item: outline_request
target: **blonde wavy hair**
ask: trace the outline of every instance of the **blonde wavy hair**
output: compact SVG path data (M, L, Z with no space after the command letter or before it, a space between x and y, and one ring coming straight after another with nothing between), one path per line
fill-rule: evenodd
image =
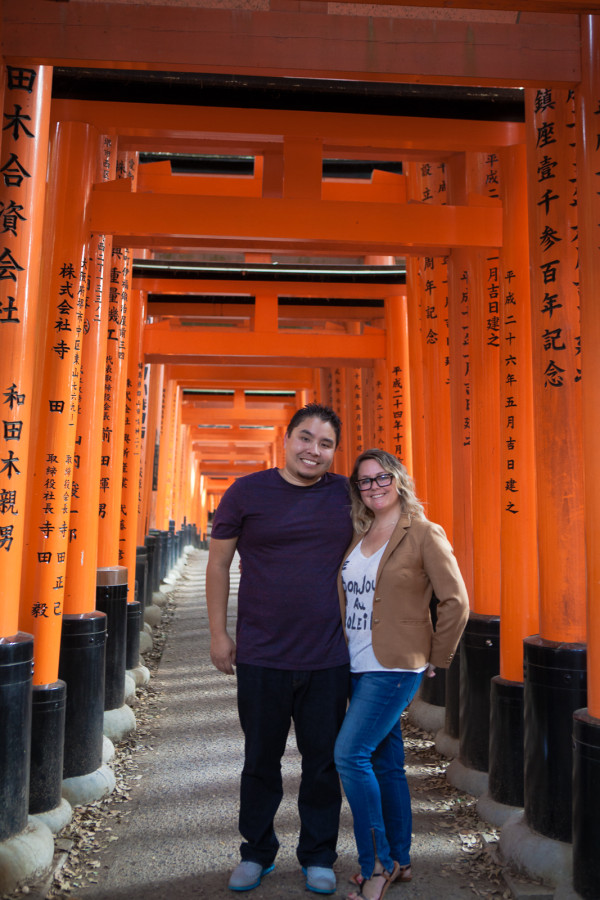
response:
M423 504L417 498L413 481L403 464L393 455L376 447L362 452L356 460L350 477L351 513L353 527L358 534L364 534L369 530L375 515L364 503L357 485L359 465L366 460L374 460L379 463L382 469L393 476L396 487L401 503L402 513L418 519L425 519L426 515Z

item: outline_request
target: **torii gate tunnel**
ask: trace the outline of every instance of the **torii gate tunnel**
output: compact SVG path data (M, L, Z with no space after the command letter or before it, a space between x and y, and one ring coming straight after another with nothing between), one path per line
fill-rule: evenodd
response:
M334 469L348 475L358 452L376 445L397 454L408 467L429 515L451 538L470 593L472 611L456 662L423 701L445 708L445 733L456 742L460 766L487 775L491 800L502 809L520 808L527 828L566 847L575 890L588 899L600 896L600 466L596 443L600 397L600 45L597 1L537 0L520 13L503 1L473 0L453 8L385 3L272 0L154 4L5 0L2 16L3 127L0 160L0 396L0 800L0 843L24 833L29 817L59 806L65 782L98 769L107 714L124 707L124 673L138 664L145 618L161 579L187 544L207 546L210 517L225 489L240 475L282 464L284 431L295 409L312 400L334 406L344 423Z

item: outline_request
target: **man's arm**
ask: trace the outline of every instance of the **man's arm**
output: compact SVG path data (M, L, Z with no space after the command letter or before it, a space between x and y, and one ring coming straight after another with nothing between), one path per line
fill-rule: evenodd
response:
M211 538L209 548L209 556L206 573L206 595L211 637L210 657L217 669L227 674L234 674L236 651L235 643L227 633L227 612L230 581L230 568L237 545L237 538L221 540Z

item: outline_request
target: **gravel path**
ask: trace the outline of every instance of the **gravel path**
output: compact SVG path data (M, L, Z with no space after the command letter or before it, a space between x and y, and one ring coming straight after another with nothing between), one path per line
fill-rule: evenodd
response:
M149 685L138 689L136 733L118 745L114 765L118 787L108 799L77 810L72 824L57 838L57 869L54 879L28 893L35 900L48 897L81 900L175 900L182 898L233 898L227 887L228 874L238 861L237 803L243 746L236 710L235 680L216 671L210 663L204 584L207 550L192 551L157 630L156 652L145 661L153 673ZM393 887L388 896L397 900L460 900L471 897L506 898L513 897L486 847L496 836L476 815L473 798L462 795L447 783L444 773L449 761L438 756L431 736L405 722L408 775L413 799L413 882ZM298 821L296 801L300 760L291 735L283 765L285 796L275 824L281 845L275 869L251 895L254 900L309 897L295 855ZM347 879L357 868L349 808L344 801L339 846L337 898L345 897L351 889ZM232 579L232 626L235 609L236 575Z

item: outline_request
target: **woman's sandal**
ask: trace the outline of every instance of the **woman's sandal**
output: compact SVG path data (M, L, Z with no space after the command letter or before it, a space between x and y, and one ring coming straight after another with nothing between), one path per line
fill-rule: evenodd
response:
M402 867L395 861L392 872L390 873L385 870L381 872L374 873L372 877L380 877L384 879L384 883L381 891L378 896L371 900L383 900L387 891L392 883L399 879L403 871L410 867ZM367 880L358 875L350 879L359 885L359 892L348 895L347 900L369 900L364 894L362 889ZM354 879L361 878L360 884Z
M406 883L412 880L411 864L399 866L398 874L391 880L394 882ZM349 881L360 888L366 879L358 872L350 877Z

